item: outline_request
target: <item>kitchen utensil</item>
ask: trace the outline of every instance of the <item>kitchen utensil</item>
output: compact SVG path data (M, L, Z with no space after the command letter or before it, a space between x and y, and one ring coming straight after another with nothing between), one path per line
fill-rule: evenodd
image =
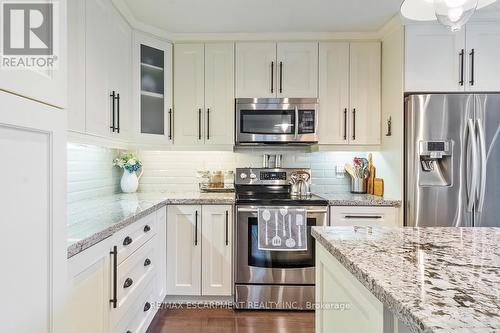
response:
M289 248L291 248L295 247L296 242L295 241L292 237L291 224L292 226L291 215L289 215L288 225L289 233L289 237L290 238L286 239L285 245Z
M285 215L286 216L288 212L286 208L281 208L280 211L281 216L282 214L282 219L283 233L283 237L287 236L286 235L285 219Z
M297 215L296 218L297 233L298 237L298 246L301 247L302 245L301 227L305 224L304 223L302 215Z
M278 214L276 211L275 216L275 235L272 239L272 245L276 247L282 246L281 245L281 239L278 235Z
M353 166L347 163L344 166L345 171L350 175L353 177L356 177L354 168L353 167Z
M262 216L265 222L265 242L266 246L269 244L268 239L268 223L271 217L270 212L269 210L264 210L262 214Z

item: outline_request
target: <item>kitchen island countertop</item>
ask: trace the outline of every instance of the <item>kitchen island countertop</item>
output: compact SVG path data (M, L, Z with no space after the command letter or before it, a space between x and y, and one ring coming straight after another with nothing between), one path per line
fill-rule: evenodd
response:
M500 228L424 228L344 227L315 227L312 232L317 241L403 323L413 332L475 332L500 332Z

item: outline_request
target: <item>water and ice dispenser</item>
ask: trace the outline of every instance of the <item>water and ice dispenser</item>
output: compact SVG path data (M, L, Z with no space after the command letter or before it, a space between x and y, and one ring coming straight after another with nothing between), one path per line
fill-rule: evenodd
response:
M419 152L420 166L418 170L418 185L424 187L438 187L451 186L453 177L452 142L448 140L449 141L421 141L419 144Z

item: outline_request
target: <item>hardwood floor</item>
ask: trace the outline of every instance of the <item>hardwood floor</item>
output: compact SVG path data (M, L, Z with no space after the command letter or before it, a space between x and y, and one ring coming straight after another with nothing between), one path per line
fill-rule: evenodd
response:
M166 309L158 312L147 333L277 333L314 333L314 312L248 311L234 311L230 309L209 309L203 310L195 309Z

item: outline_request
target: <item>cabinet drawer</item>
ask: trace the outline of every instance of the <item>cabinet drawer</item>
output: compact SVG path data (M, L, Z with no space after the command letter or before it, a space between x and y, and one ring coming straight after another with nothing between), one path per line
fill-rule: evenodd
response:
M122 263L126 259L139 248L155 235L157 226L156 223L156 211L131 225L118 233L114 237L114 241L117 246L118 255L118 264Z
M376 226L399 227L397 216L397 209L393 207L364 207L342 206L332 206L330 212L331 226Z
M157 310L158 306L155 302L155 298L154 287L156 283L155 276L152 281L149 281L146 289L137 297L133 301L133 305L127 309L127 311L116 323L113 327L112 332L117 333L145 333Z
M156 237L155 236L128 258L119 265L117 271L117 297L118 301L117 306L118 311L120 312L122 308L127 307L131 299L133 299L135 295L141 292L144 288L144 284L149 281L151 276L156 274L156 266L157 268L155 248Z

